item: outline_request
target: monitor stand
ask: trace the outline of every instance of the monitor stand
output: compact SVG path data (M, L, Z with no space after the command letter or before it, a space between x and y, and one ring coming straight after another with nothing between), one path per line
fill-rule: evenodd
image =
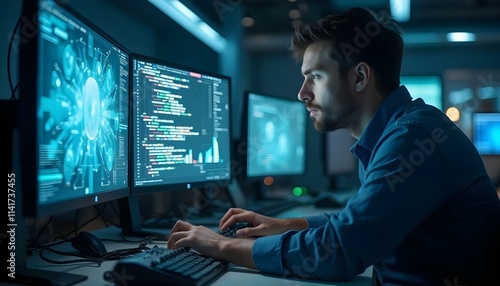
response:
M161 240L165 241L168 240L168 235L164 233L152 231L142 230L142 217L140 211L140 207L138 195L131 195L124 198L119 199L118 201L120 217L120 223L123 235L127 236L131 236L144 238L154 236L154 240Z

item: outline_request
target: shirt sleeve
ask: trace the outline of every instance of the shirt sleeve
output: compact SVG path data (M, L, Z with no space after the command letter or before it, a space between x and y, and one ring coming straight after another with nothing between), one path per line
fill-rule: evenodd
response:
M322 214L313 216L305 217L306 220L308 224L309 228L316 228L321 226L327 223L333 214L328 214L324 213Z
M349 280L380 259L390 254L412 230L418 226L442 204L452 196L451 191L440 191L447 189L450 179L446 171L447 167L441 155L439 142L432 141L431 135L413 126L399 126L386 134L380 142L366 171L364 183L356 195L351 198L344 209L335 215L321 215L307 218L310 228L302 231L290 231L280 235L260 238L255 241L252 255L256 266L260 271L282 275L291 275L295 277L333 281ZM423 189L421 182L427 181L432 178L432 184L425 184ZM425 142L427 151L419 149ZM440 172L440 176L435 176L435 172Z
M282 274L283 266L280 259L283 248L283 240L290 235L295 235L298 231L290 231L282 235L268 236L259 238L255 241L252 252L255 265L260 271L269 273ZM313 228L319 227L325 224L329 221L330 214L323 213L319 215L306 217L310 229Z

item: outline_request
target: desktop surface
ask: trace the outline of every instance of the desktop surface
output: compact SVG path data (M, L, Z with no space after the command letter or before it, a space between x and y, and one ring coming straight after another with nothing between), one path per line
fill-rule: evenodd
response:
M242 286L249 285L280 285L284 283L294 283L294 285L351 285L356 286L367 285L371 285L371 267L367 268L364 273L360 274L350 281L335 283L311 280L305 280L266 274L250 269L230 264L228 270L220 277L207 285L237 285ZM88 279L77 284L82 286L111 285L104 278L105 272L113 269L117 261L107 261L99 265L91 263L51 264L46 262L37 255L28 258L28 266L33 269L41 269L62 272L66 272L88 276ZM340 209L320 209L313 206L315 205L303 205L278 214L276 217L288 218L319 214L325 212L336 212ZM121 232L119 228L113 226L93 231L92 233L101 239L122 239ZM106 248L110 251L121 249L138 247L139 242L126 242L104 241ZM63 260L74 259L71 257L65 257L58 254L47 252L46 256L55 259ZM70 243L65 243L60 245L56 246L58 250L65 251L74 251L71 247ZM157 245L161 247L166 247L166 241L153 241L147 245L150 247ZM165 228L164 232L168 234L169 230ZM129 240L138 241L136 237ZM119 274L126 277L126 273Z

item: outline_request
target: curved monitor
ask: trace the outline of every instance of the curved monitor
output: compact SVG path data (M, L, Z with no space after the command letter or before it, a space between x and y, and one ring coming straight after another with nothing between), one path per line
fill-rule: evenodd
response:
M249 91L246 94L243 125L242 128L243 140L247 146L244 165L246 178L252 180L259 180L269 177L276 178L305 174L306 152L306 121L307 113L303 103L297 100L274 96L257 92Z
M231 177L231 156L230 81L229 77L183 67L138 54L132 54L132 140L132 158L133 162L132 181L132 194L183 190L208 187L215 185L222 187L229 185Z
M23 16L34 21L25 24L20 30L34 32L20 45L19 64L20 86L20 175L25 215L32 216L50 215L120 198L129 195L129 162L128 158L129 138L129 53L115 41L69 8L54 1L25 1L23 5Z

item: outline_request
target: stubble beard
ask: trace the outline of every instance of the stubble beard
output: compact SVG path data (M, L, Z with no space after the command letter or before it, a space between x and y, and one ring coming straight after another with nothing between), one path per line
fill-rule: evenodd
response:
M327 122L325 114L323 113L324 111L320 109L318 109L318 116L313 118L312 118L314 126L317 131L321 133L324 133L335 130L336 128Z
M354 111L353 109L347 111L340 114L336 114L326 113L323 109L317 108L318 112L316 117L312 118L314 127L319 133L324 133L348 127L346 123L348 118L351 117Z

